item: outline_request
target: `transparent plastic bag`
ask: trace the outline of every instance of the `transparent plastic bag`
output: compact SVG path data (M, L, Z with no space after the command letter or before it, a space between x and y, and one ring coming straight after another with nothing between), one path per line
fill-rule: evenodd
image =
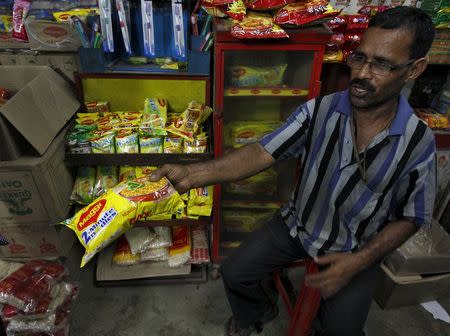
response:
M156 238L156 234L145 227L138 227L132 229L125 233L126 238L129 244L132 255L137 255L143 252L148 249L150 245Z
M178 267L182 266L187 263L190 258L191 245L189 227L186 225L181 225L172 227L172 233L173 245L169 249L169 256L168 263L169 267Z
M170 247L172 244L172 238L171 231L170 227L166 226L161 226L157 227L151 228L155 234L156 236L154 240L149 244L148 249L157 249L165 247Z
M155 248L149 249L142 253L141 252L140 259L142 261L165 261L169 259L169 251L168 247L163 247L161 248Z

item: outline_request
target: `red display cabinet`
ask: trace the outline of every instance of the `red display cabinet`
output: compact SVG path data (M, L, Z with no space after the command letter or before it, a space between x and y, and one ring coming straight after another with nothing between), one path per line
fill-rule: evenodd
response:
M215 25L214 117L214 155L219 158L228 150L256 141L264 135L277 128L298 106L319 94L321 85L320 80L322 61L325 45L331 35L330 31L323 26L286 30L291 38L280 40L239 40L230 35L230 20L216 20ZM212 243L212 260L217 264L245 240L249 233L261 226L291 194L298 170L298 163L287 161L246 180L216 186Z

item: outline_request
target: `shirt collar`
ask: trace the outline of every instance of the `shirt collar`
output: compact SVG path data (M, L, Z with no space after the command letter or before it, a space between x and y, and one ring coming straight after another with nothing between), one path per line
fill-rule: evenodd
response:
M389 135L403 135L405 132L407 123L410 117L413 113L413 110L403 95L400 95L399 102L396 114L393 120L389 129ZM339 97L336 107L336 111L348 116L351 116L352 109L349 97L349 93L348 89L338 93Z

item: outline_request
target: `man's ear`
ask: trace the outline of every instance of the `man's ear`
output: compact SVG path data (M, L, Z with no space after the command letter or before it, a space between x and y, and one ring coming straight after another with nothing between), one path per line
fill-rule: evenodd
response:
M428 64L428 57L424 57L418 59L410 66L407 79L409 80L413 80L420 76L426 68Z

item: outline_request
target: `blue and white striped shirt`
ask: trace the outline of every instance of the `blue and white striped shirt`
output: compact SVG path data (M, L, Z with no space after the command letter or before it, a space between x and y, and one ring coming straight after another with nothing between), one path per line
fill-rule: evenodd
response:
M435 163L435 142L433 133L415 114L404 97L400 96L397 113L390 126L373 138L366 151L366 183L362 179L354 154L350 123L351 109L348 90L320 98L311 100L298 108L281 127L263 138L259 143L277 160L302 157L302 175L288 203L280 209L293 237L298 235L306 251L311 255L322 254L328 252L347 252L356 250L369 240L386 225L391 221L403 218L408 219L418 226L430 224L434 203L436 178Z

